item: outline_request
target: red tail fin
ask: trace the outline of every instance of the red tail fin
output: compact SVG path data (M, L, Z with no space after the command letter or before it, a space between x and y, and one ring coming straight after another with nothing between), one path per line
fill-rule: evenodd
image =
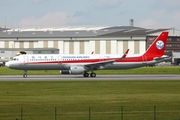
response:
M162 32L154 41L152 44L147 50L144 54L146 56L153 56L151 55L156 56L158 56L156 57L164 55L164 53L166 46L168 36L168 32Z

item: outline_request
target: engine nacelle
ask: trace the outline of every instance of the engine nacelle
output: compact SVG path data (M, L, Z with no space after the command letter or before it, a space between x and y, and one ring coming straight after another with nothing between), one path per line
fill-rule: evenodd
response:
M82 74L85 70L83 66L71 66L69 70L60 70L60 73L63 74Z
M60 70L60 74L71 74L69 70Z

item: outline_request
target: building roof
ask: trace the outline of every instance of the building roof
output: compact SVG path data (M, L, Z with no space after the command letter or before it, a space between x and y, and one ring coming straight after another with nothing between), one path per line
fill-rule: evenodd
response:
M58 50L59 52L59 49L55 48L0 48L0 51L42 51L53 50L51 51Z
M94 27L72 27L54 28L49 29L51 28L44 29L46 28L33 29L35 28L27 29L12 29L0 31L0 38L46 38L60 38L83 37L109 37L129 36L139 36L137 35L145 36L152 33L159 32L166 30L170 29L169 28L165 29L147 29L138 27L130 26L116 26L112 27L102 26L98 26Z
M8 30L10 29L5 27L4 29L4 27L0 27L0 31Z

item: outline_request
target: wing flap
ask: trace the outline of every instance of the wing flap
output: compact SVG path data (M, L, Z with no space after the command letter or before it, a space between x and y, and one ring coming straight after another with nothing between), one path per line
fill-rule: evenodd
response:
M116 61L114 60L108 60L104 61L101 61L97 62L84 65L84 68L87 70L96 70L102 68L100 67L104 67L109 64L112 64Z

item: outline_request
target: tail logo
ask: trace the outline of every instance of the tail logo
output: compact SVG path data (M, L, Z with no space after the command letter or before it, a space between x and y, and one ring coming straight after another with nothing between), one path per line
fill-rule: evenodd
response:
M164 48L164 42L161 40L160 40L156 42L156 48L160 50Z

